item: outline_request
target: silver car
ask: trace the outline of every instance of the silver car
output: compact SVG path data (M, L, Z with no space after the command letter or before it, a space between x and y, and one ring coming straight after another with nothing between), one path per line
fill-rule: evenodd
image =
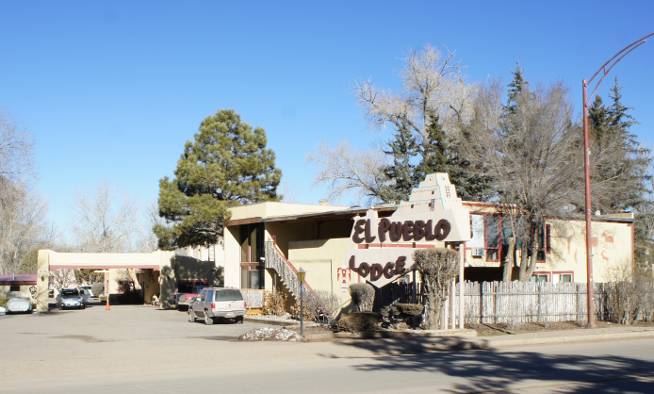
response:
M188 311L188 318L189 322L194 322L199 318L206 324L213 324L218 318L229 319L236 322L243 323L246 307L243 297L239 289L209 287L203 289L200 293L198 299L190 304Z
M32 313L32 302L30 298L26 296L22 295L15 295L10 297L6 304L6 308L8 313Z
M92 286L88 285L82 285L79 289L80 293L82 296L85 305L100 304L101 302L99 297L95 295L92 289Z
M84 301L83 296L78 289L74 288L66 289L66 288L61 290L56 299L57 301L57 306L61 309L83 309L87 306Z

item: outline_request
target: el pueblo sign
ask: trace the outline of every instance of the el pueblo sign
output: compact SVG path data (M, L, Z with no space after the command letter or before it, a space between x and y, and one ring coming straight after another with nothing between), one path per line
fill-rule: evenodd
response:
M376 210L370 208L364 216L356 216L351 234L354 247L348 258L348 268L377 287L382 287L414 268L413 252L421 248L432 248L444 242L454 242L470 240L470 226L468 209L463 208L461 199L457 197L455 189L446 173L428 174L418 188L412 190L409 201L403 201L391 216L379 218Z

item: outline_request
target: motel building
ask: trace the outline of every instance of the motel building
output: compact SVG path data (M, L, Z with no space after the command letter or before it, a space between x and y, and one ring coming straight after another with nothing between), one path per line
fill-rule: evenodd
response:
M255 313L263 307L264 292L284 292L291 300L298 301L298 270L306 271L305 287L310 291L334 296L343 302L349 300L349 284L368 282L376 288L376 308L397 300L414 303L421 288L419 275L413 267L413 252L423 248L448 247L459 250L461 268L458 281L497 281L502 279L502 262L507 258L509 226L494 204L461 201L446 173L430 174L413 190L409 200L396 205L383 205L366 208L318 204L314 205L269 202L233 207L220 244L207 248L145 254L74 254L40 251L37 278L37 310L47 310L46 296L52 270L87 268L132 272L144 290L143 302L148 303L153 294L164 300L176 291L191 291L195 286L211 284L219 272L224 286L242 289L251 312ZM541 239L537 265L532 280L547 282L586 282L585 227L582 217L575 219L548 218L541 232ZM619 267L634 263L634 222L632 214L593 216L592 237L594 256L593 274L595 283L610 281L612 272Z

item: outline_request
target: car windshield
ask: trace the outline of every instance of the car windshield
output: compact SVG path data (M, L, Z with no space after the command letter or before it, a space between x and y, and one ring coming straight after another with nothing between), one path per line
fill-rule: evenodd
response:
M75 289L66 289L62 290L62 295L65 296L78 296L79 294L79 292Z
M243 300L241 293L239 290L231 289L226 289L224 290L220 290L216 291L216 301L239 301Z

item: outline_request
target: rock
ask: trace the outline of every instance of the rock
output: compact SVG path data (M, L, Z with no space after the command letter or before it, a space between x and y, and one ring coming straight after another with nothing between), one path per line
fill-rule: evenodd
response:
M238 340L245 341L298 341L302 338L296 332L283 328L262 327L250 330L240 336Z

